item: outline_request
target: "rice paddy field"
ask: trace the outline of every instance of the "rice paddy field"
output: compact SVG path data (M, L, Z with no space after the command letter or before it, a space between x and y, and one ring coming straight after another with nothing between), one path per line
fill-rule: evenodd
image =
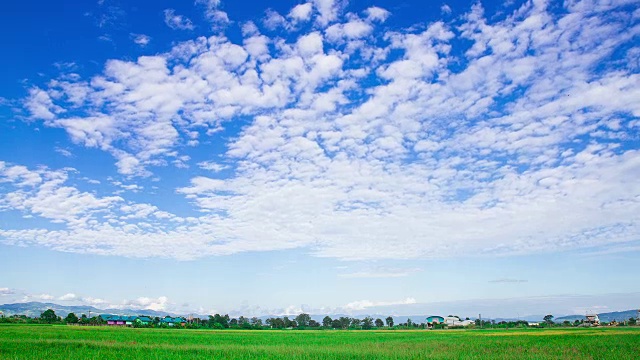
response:
M640 328L549 329L496 330L392 331L387 330L373 331L257 331L158 329L25 325L1 325L0 330L0 359L187 359L204 358L229 359L449 359L640 359Z

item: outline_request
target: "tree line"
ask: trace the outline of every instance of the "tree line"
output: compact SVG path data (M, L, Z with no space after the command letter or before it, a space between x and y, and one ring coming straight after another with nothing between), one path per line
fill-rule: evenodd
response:
M388 316L384 320L380 318L374 319L368 316L363 319L344 316L333 318L326 316L319 322L311 318L309 314L303 313L291 318L287 316L281 317L271 317L263 320L257 317L245 317L231 318L228 314L222 315L218 314L210 315L205 319L199 318L185 319L185 328L224 329L244 329L251 330L274 329L329 329L350 330L391 329L424 329L428 328L427 324L415 322L410 319L403 323L396 324L392 316ZM79 318L75 313L70 313L63 318L55 314L54 310L48 309L38 317L31 318L25 315L17 315L6 317L0 317L0 323L58 324L97 325L107 325L105 321L99 316L89 317L83 313ZM525 320L511 321L480 320L476 319L474 324L466 327L477 328L523 328L531 326ZM566 321L559 323L553 322L553 315L547 315L537 327L576 327L584 324L584 320ZM134 322L133 327L170 327L159 317L152 317L152 322L145 325ZM603 325L634 326L639 324L634 317L624 322L603 323ZM453 328L463 328L460 326L448 326L444 324L433 324L432 328L436 329Z

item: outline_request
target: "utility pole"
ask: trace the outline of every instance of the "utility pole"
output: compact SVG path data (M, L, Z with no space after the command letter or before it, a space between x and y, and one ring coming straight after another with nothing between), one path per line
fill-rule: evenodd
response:
M479 314L480 326L481 330L482 328L482 319L481 314Z

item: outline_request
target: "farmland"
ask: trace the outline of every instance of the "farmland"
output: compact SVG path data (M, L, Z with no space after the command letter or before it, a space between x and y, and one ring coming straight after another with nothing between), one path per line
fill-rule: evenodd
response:
M444 359L478 359L482 358L525 359L577 358L582 359L635 359L640 353L640 328L547 329L507 330L381 331L270 331L147 329L65 326L26 325L0 325L0 359L65 359L69 358L130 359L173 359L216 358L243 359L253 358L272 359L286 358L297 359L359 359L366 358L399 359L435 358Z

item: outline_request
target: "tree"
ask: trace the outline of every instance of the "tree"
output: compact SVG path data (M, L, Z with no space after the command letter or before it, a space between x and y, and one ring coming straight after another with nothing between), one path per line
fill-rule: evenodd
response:
M55 313L52 309L47 309L47 310L41 313L40 318L43 321L47 323L53 323L59 320Z
M338 319L334 319L332 322L331 327L335 329L340 329L342 326L342 324L340 320Z
M258 328L262 328L263 325L262 320L256 317L252 317L250 321L252 327L258 329Z
M636 325L637 321L635 318L631 317L628 321L629 325Z
M309 323L311 319L309 314L304 313L300 313L295 319L297 322L299 327L305 327L309 326Z
M553 320L554 316L550 314L549 314L545 316L544 316L543 320L547 323L549 324L553 324Z
M218 328L228 328L229 326L230 317L227 315L223 316L219 314L215 314L214 316L209 315L209 327Z
M378 317L375 321L375 326L378 327L382 327L384 326L384 322L380 319Z
M280 318L270 318L265 321L268 327L269 326L272 328L279 329L284 328L284 323L282 319Z
M291 328L293 327L292 322L289 318L285 316L283 319L284 327L285 328Z
M393 327L394 323L394 321L392 317L390 316L385 319L385 320L388 327Z
M322 323L323 327L327 328L331 327L332 323L333 320L329 316L325 316L322 321Z
M314 328L320 327L320 323L312 319L309 322L309 327Z
M372 318L368 316L362 320L362 327L364 330L368 330L372 328L373 326L373 318Z
M68 323L78 323L79 320L77 316L72 312L65 317L65 322Z
M360 326L361 322L362 321L356 318L352 318L350 321L350 326L354 328L358 328Z
M339 320L341 324L341 328L343 329L347 329L351 323L351 319L348 317L340 317Z

